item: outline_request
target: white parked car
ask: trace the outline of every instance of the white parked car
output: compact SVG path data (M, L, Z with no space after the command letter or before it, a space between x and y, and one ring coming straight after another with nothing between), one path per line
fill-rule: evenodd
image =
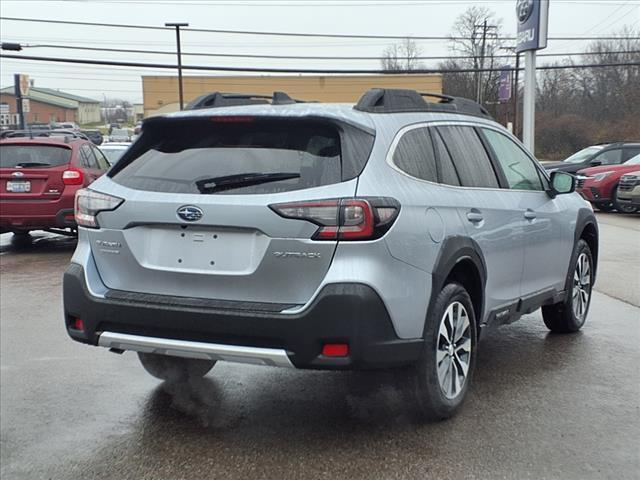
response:
M128 129L113 129L109 136L109 142L132 142L132 131Z
M127 142L109 142L102 144L99 148L107 159L110 165L115 164L129 147L131 144Z

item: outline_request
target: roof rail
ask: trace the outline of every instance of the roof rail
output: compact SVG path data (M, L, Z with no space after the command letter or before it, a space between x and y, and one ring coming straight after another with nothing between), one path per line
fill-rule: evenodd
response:
M614 145L628 143L640 143L640 140L614 140L610 141L607 141L594 144L595 145L599 146L604 145Z
M431 112L443 112L456 113L492 118L488 111L481 105L471 100L464 98L405 89L390 89L374 88L365 92L353 109L371 113ZM426 102L424 97L438 98L438 103Z
M83 133L66 130L44 130L38 129L32 130L26 129L24 130L7 130L0 132L0 139L13 138L19 138L28 137L32 138L39 137L68 137L84 139L88 139Z
M191 110L209 108L214 108L232 106L261 104L282 105L288 105L298 103L304 103L304 101L293 99L284 92L275 91L271 97L271 95L232 93L215 92L199 96L188 104L184 110Z

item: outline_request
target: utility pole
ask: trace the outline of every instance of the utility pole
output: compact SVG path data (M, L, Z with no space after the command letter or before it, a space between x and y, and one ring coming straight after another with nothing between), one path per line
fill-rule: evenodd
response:
M477 72L476 83L476 100L479 104L483 102L483 94L482 90L484 62L485 57L486 53L486 47L487 35L489 31L497 29L497 26L493 25L488 25L486 18L483 23L479 25L474 25L474 32L473 36L475 40L475 29L477 28L482 29L482 35L480 56L479 71Z
M182 75L181 49L180 32L180 27L187 27L190 25L187 23L165 23L165 27L174 27L176 32L177 54L178 79L179 89L179 98L180 110L183 110L184 106L183 86Z

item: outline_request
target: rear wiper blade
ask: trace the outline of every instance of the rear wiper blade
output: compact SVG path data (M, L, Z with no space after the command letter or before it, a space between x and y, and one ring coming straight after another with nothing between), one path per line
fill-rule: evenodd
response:
M201 194L208 194L248 186L257 185L265 183L287 180L301 177L300 174L295 172L278 172L276 173L248 173L232 175L228 176L214 177L196 181L196 185Z
M50 166L50 163L42 162L20 162L22 163L18 163L14 166L19 167L27 167L46 166Z

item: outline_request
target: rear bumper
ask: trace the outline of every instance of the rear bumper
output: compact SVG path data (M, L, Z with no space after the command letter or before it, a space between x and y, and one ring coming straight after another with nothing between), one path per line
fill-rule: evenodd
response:
M2 199L2 207L0 210L0 226L4 230L28 230L52 228L76 228L76 223L74 217L74 194L69 195L64 195L55 200L10 200Z
M354 283L331 284L324 287L310 306L300 313L286 314L263 308L256 310L239 302L235 307L226 302L223 309L195 299L176 298L108 291L103 298L94 296L88 291L82 266L72 263L65 272L63 285L65 322L68 333L75 341L125 350L152 351L180 356L189 356L185 349L203 349L196 354L226 360L280 365L287 362L280 355L285 354L289 363L298 368L329 369L349 369L382 368L410 364L418 359L422 351L423 339L399 339L396 334L384 303L373 289L365 285ZM326 357L321 354L324 343L349 343L349 357ZM260 361L258 353L279 356L281 363ZM83 320L84 330L80 331L73 328L75 317ZM235 353L224 356L225 347ZM157 350L144 350L147 346Z

